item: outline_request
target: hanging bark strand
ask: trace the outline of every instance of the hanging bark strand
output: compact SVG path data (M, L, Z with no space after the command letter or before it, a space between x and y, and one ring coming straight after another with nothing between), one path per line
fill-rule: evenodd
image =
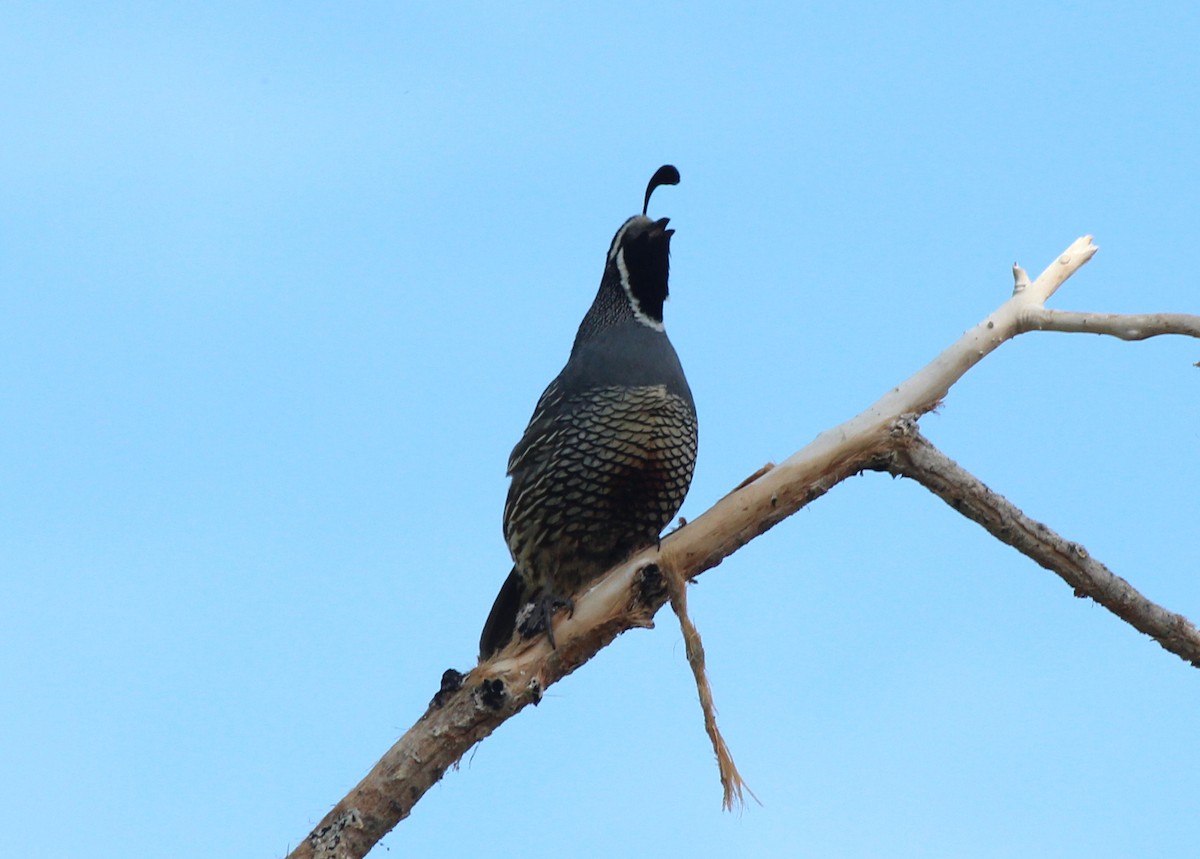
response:
M757 802L757 798L741 776L716 721L716 710L710 684L707 677L705 653L701 637L687 610L687 580L668 569L664 571L670 604L679 621L684 641L687 659L695 680L706 732L710 739L717 762L723 793L722 807L729 812L736 807L740 811L745 805L744 793L749 793Z
M827 431L776 467L763 469L686 526L664 538L659 549L647 549L617 567L576 598L575 613L554 625L559 648L551 651L544 636L512 645L465 675L448 670L430 708L290 854L295 859L326 857L358 859L409 813L424 793L469 749L526 706L538 703L545 689L579 667L626 629L649 626L667 598L665 588L651 586L656 564L690 580L849 477L867 469L888 470L917 480L1002 540L1064 578L1079 593L1092 598L1175 654L1200 668L1200 633L1184 618L1153 603L1073 544L1026 516L934 448L916 432L916 419L936 406L960 377L1002 343L1029 330L1084 331L1135 340L1167 333L1200 337L1200 316L1165 314L1125 316L1047 310L1044 302L1097 251L1089 235L1076 240L1033 282L1015 265L1013 296L921 370L853 419Z

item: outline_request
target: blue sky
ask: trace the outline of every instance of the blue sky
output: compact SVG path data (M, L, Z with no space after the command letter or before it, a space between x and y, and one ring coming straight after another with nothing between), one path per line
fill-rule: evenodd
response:
M667 321L701 413L701 456L684 515L694 517L765 461L782 459L916 370L1008 296L1014 258L1035 275L1078 235L1092 232L1102 250L1051 302L1075 310L1200 312L1194 257L1200 195L1200 15L1195 4L805 4L615 5L21 3L0 13L0 579L6 614L0 657L0 799L43 856L282 856L421 713L445 667L469 667L480 627L509 563L500 531L505 461L545 383L557 372L598 282L607 245L661 162L678 164L683 183L656 193L652 211L676 227ZM911 484L872 474L847 482L704 576L691 595L725 735L761 806L726 815L674 618L622 639L475 750L377 849L383 855L454 854L931 857L1188 855L1200 834L1194 805L1200 677L1189 667ZM1076 335L1029 335L1003 347L969 374L922 427L950 456L1166 606L1200 620L1197 514L1200 343L1168 338L1133 344Z

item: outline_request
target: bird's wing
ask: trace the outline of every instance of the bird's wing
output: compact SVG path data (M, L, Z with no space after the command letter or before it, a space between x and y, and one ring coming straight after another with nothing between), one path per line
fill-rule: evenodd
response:
M511 476L522 464L532 450L545 447L541 444L554 430L555 419L560 416L557 409L564 398L560 376L554 379L542 394L538 401L533 414L522 436L510 455L507 467L507 474Z

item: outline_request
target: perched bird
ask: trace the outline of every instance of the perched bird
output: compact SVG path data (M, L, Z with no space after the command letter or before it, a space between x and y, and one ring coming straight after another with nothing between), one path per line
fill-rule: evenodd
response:
M654 543L682 505L692 478L697 452L697 419L692 395L675 351L663 328L663 304L668 295L670 238L667 218L652 220L645 215L652 192L662 184L678 184L679 172L666 164L648 182L642 214L631 217L618 229L609 247L598 293L581 323L566 365L541 395L527 428L508 459L510 482L502 526L515 565L497 596L481 635L480 659L486 659L511 641L521 613L523 634L545 629L554 645L551 617L559 607L573 608L572 593L636 551Z

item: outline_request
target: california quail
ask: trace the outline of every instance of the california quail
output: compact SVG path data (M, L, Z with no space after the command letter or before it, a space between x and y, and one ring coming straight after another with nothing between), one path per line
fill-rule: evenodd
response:
M614 235L598 292L580 325L567 364L541 395L527 428L509 458L508 473L512 479L503 516L504 532L514 563L485 624L480 641L480 659L486 659L507 644L514 633L521 608L532 603L534 623L522 632L545 628L554 644L550 618L556 607L571 606L571 594L634 552L654 543L681 506L691 481L697 452L697 421L693 399L681 365L663 327L663 304L668 292L670 230L667 217L654 221L645 215L651 193L661 184L677 184L680 173L667 164L655 173L647 187L642 214L629 218Z

